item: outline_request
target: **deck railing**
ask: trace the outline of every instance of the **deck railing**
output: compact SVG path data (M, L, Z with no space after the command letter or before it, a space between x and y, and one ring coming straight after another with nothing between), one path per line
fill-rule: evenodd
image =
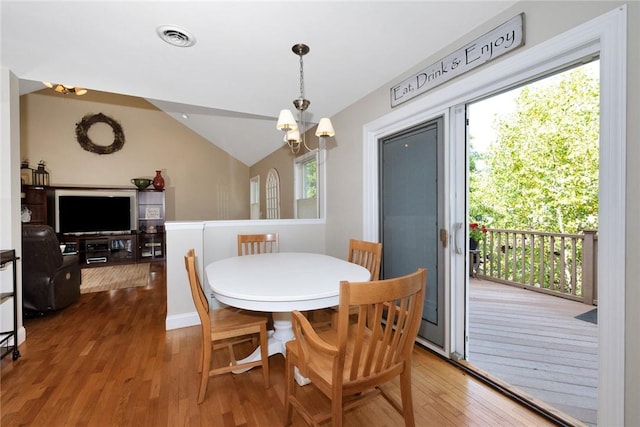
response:
M587 230L580 234L562 234L519 230L497 229L488 229L484 239L479 242L478 253L469 255L478 257L476 276L492 281L530 289L536 291L555 295L593 305L597 305L597 260L598 244L597 231Z

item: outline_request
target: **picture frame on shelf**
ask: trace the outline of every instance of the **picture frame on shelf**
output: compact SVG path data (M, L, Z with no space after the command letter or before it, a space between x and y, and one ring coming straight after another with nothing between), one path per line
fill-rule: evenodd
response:
M145 219L161 219L160 211L160 207L146 207L145 212Z

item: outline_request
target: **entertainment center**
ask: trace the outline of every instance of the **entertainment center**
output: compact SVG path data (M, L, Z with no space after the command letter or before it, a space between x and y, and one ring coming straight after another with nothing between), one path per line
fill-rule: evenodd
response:
M164 222L165 216L165 199L163 190L148 189L144 190L125 188L23 186L22 206L30 212L30 223L49 225L54 228L64 254L78 254L80 263L85 267L127 263L164 261L165 247Z

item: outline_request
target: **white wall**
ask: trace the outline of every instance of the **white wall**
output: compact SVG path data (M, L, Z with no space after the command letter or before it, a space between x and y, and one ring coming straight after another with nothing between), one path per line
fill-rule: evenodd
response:
M5 68L0 68L0 75L0 206L0 249L14 249L17 255L21 255L20 214L20 141L19 100L18 80L16 76ZM22 321L21 262L17 261L18 278L17 291L18 343L22 343L25 339L25 332ZM12 300L8 299L0 307L0 330L8 331L13 329L13 311ZM13 285L13 274L12 265L8 264L0 273L0 292L11 292Z

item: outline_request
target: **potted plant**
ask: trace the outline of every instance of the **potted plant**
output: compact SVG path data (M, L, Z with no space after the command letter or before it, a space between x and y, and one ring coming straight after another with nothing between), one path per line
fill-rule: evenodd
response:
M487 232L486 226L482 225L482 226L477 223L469 223L469 250L476 250L478 246L478 242L482 239Z

